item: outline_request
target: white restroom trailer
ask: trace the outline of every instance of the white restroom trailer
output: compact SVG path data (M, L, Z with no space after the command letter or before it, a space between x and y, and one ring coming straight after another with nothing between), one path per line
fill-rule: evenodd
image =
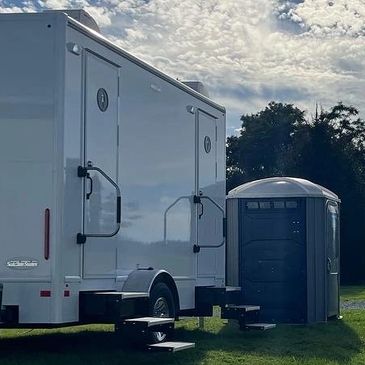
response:
M225 214L225 109L191 88L152 67L118 47L102 36L86 13L54 11L30 14L0 14L0 233L1 322L3 327L41 327L93 322L115 322L119 319L151 314L171 317L186 313L201 315L205 310L197 311L197 288L225 288L224 218ZM164 298L162 313L155 301Z

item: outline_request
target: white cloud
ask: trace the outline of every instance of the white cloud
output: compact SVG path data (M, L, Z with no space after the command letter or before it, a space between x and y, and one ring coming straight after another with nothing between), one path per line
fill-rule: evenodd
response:
M300 24L313 34L318 36L323 35L340 35L361 36L365 35L365 0L307 0L290 11L289 17L294 21Z
M276 0L183 0L101 0L96 3L85 0L49 0L42 2L21 3L13 1L12 6L31 8L51 8L84 7L97 20L104 34L123 48L171 75L180 79L199 79L207 84L211 95L228 108L228 127L231 132L240 125L239 114L258 111L270 100L292 102L304 108L312 109L317 100L325 106L331 106L340 100L360 106L365 114L365 101L363 97L365 82L365 49L364 44L365 0L359 0L294 0L290 1ZM0 10L5 8L0 0Z

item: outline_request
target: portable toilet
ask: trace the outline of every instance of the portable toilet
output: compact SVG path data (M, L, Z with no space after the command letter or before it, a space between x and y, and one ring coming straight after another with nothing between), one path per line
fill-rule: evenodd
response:
M227 198L227 285L242 286L242 299L245 304L261 305L261 319L268 322L287 323L304 323L325 322L328 318L339 316L340 213L339 208L340 200L338 196L326 188L304 179L287 177L274 177L246 183L230 191Z

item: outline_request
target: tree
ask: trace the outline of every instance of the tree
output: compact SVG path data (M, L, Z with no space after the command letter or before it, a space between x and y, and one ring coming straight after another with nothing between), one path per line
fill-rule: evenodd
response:
M307 123L304 117L305 113L291 104L286 104L271 102L264 110L252 115L244 115L241 117L242 127L239 137L233 136L228 138L227 143L227 160L228 190L244 182L270 176L281 176L286 173L286 169L288 156L293 159L296 152L292 145L294 135L299 127Z
M229 137L227 141L227 185L229 190L245 182L267 177L278 176L295 176L305 178L328 188L338 194L342 200L342 228L341 232L342 272L344 281L353 282L360 280L365 280L365 229L361 229L365 222L365 123L359 116L356 108L339 103L328 111L321 110L312 120L306 120L304 112L290 104L284 104L272 102L265 109L256 114L241 116L242 126L240 135Z
M328 111L323 111L308 125L302 126L295 137L296 143L301 152L294 171L295 176L301 176L320 184L337 193L342 200L341 209L341 266L343 282L357 282L365 280L365 230L362 228L365 222L365 176L364 172L365 158L364 140L365 134L365 122L358 117L358 111L354 108L339 103Z

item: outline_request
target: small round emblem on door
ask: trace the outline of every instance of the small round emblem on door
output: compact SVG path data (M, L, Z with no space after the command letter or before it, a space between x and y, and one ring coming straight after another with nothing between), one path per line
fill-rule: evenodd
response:
M209 153L211 150L211 140L209 136L205 136L204 141L204 148L206 153Z
M105 89L104 88L100 88L97 92L97 102L99 109L103 112L105 112L107 109L109 104L108 95Z

